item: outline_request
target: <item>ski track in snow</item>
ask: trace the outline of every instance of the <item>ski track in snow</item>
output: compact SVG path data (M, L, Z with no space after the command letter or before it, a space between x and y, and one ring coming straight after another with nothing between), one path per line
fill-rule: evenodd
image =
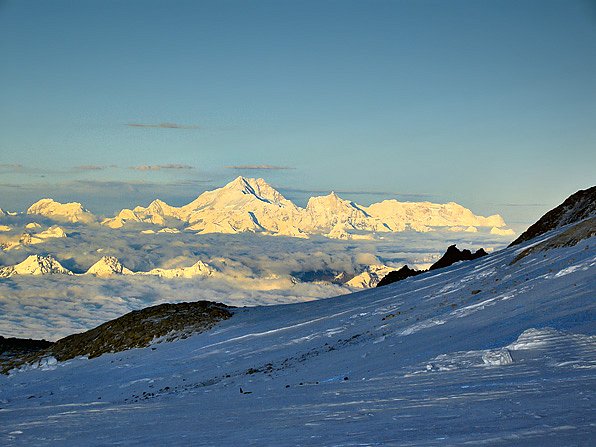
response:
M477 261L455 265L437 273L409 279L391 286L340 297L293 305L241 309L211 331L182 340L89 359L79 358L60 363L48 360L0 378L0 444L9 446L50 445L230 445L315 446L398 445L402 446L487 445L590 445L596 438L596 389L595 260L589 239L575 246L529 256L513 266L509 265L519 248L504 250Z

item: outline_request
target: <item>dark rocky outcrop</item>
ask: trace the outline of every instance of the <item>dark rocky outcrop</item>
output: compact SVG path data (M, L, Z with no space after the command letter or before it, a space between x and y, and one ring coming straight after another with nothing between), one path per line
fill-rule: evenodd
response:
M12 368L13 365L18 364L22 364L24 360L48 349L53 344L50 342L45 340L41 340L17 338L7 338L0 336L0 372L3 373Z
M410 277L418 275L425 272L425 270L421 270L411 269L405 264L402 268L396 271L389 272L386 276L383 277L376 287L384 286L395 282L403 280Z
M591 217L593 218L586 219L572 226L561 233L547 239L522 251L511 263L512 265L529 255L532 254L545 251L556 248L573 246L577 244L582 240L587 239L596 235L596 217Z
M48 346L17 359L0 362L0 367L4 373L16 366L37 361L44 357L52 356L61 361L67 360L79 356L97 357L106 353L123 351L128 349L145 347L159 339L163 341L172 341L186 338L193 334L203 332L212 328L215 324L232 316L231 307L218 303L207 301L171 304L162 304L131 312L83 333L71 335L52 343Z
M45 340L41 340L17 338L6 338L0 335L0 356L7 357L28 354L46 349L52 345L52 343Z
M466 249L462 250L457 249L456 245L451 245L443 256L427 270L419 270L411 269L406 265L397 271L393 271L386 275L376 286L379 287L403 280L407 278L421 274L425 272L447 267L457 262L477 259L483 256L487 255L486 251L482 248L473 253L469 250Z
M482 248L473 253L469 249L459 250L455 245L451 245L440 259L429 268L429 271L447 267L452 265L457 262L477 259L483 256L487 255L487 252Z
M526 241L530 240L547 232L566 225L579 222L590 217L596 216L596 185L588 189L579 191L569 197L560 205L548 212L510 244L510 246L514 246Z

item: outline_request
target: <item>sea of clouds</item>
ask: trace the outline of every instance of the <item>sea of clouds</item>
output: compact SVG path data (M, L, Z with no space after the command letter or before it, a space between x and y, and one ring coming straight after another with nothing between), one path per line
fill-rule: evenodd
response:
M161 303L203 300L219 301L234 306L249 306L288 303L326 298L356 291L348 287L327 282L301 282L295 280L306 272L333 272L360 273L367 265L384 264L398 268L405 264L423 269L442 255L448 245L455 243L462 248L495 250L510 242L505 238L484 233L457 233L438 231L429 233L403 232L383 235L383 239L350 241L333 240L323 237L302 239L251 234L227 235L201 235L185 232L177 234L164 233L142 234L143 226L116 230L96 225L60 224L68 234L67 238L50 239L44 243L0 252L0 267L21 262L30 254L52 255L65 267L77 274L83 273L102 256L115 256L128 268L134 271L147 271L155 267L169 268L190 266L199 260L207 263L222 273L214 277L164 279L145 276L122 276L99 278L90 275L78 276L55 275L35 276L17 276L0 280L0 335L55 340L70 334L83 331L133 310ZM34 220L42 225L40 231L55 223L43 218L19 215L0 218L0 224L12 227L13 231L0 233L0 243L18 238L25 224Z

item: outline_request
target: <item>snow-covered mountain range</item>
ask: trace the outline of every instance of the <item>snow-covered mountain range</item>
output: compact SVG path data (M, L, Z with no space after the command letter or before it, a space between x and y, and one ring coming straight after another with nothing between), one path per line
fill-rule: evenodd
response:
M376 233L399 232L408 229L424 232L431 231L435 227L446 227L454 231L475 232L479 226L491 228L493 234L512 235L511 229L503 230L506 225L502 217L497 214L486 217L476 215L468 209L454 202L439 204L428 202L400 202L396 200L386 200L366 207L341 198L333 192L326 196L312 197L304 208L298 207L262 179L239 177L223 187L205 192L188 204L181 207L175 207L156 199L147 207L138 206L133 209L123 209L114 217L101 220L102 224L111 228L120 228L137 223L145 223L163 227L182 228L202 234L256 232L265 234L306 238L312 235L325 235L332 238L343 239L363 237L362 233ZM42 215L54 219L72 222L88 223L100 221L79 203L62 204L49 199L43 199L31 206L26 213Z
M210 276L215 274L216 270L204 262L200 260L191 266L167 269L163 268L157 268L146 271L134 272L124 266L116 257L110 256L103 256L87 270L84 274L105 278L117 275L150 275L168 279L177 278L193 278L203 276ZM74 275L73 272L65 268L52 255L30 255L23 261L15 265L10 266L0 267L0 278L9 278L18 275L50 275L57 274Z
M0 378L0 442L4 445L251 445L274 446L317 445L406 445L417 446L470 445L533 445L537 446L592 445L596 435L594 403L596 379L596 333L594 214L582 221L544 227L544 234L475 260L432 271L387 286L341 297L290 305L227 309L230 315L210 327L180 332L180 337L149 339L137 349L120 350L121 332L95 330L79 335L76 353L60 361L48 354ZM138 312L126 315L141 328L152 327L177 314L174 305L150 317ZM91 349L100 341L104 347L99 358Z

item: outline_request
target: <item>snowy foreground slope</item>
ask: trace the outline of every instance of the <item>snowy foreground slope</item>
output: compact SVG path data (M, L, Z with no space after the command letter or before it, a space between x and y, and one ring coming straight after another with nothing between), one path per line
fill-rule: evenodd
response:
M184 340L87 359L81 358L58 364L50 359L35 369L29 368L0 377L0 445L234 445L325 445L342 446L365 445L594 445L596 441L596 251L592 237L573 246L532 253L511 266L512 260L523 250L553 234L478 259L376 289L324 300L290 305L237 309L234 316L209 331Z

